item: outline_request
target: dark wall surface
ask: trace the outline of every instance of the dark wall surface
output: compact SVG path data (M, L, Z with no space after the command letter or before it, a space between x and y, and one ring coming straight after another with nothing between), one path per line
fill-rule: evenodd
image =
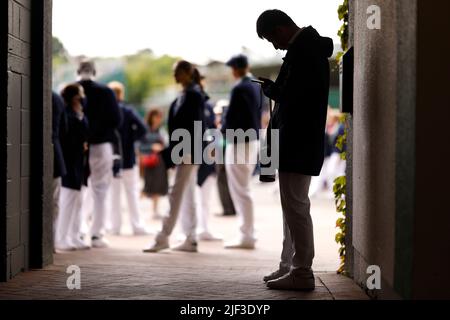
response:
M1 219L5 220L6 230L6 250L3 260L6 265L5 273L1 277L8 279L29 266L29 232L30 210L29 202L30 186L30 138L31 134L30 127L30 115L31 59L31 1L15 1L9 0L7 3L8 9L1 14L7 15L8 28L6 36L8 45L6 57L7 61L6 68L1 71L7 78L7 101L6 116L7 121L6 144L6 210L2 210L4 215Z
M412 276L413 280L412 297L419 299L429 298L450 299L450 223L449 190L450 172L448 168L450 156L450 151L448 147L450 143L450 87L450 2L446 0L438 0L432 1L418 0L418 43L416 129L415 139L416 143L416 177L415 192L414 247Z
M51 128L50 80L51 68L50 60L51 18L51 1L39 1L21 0L3 1L1 37L2 37L0 71L3 104L2 115L1 151L0 172L4 186L0 200L0 232L0 280L7 280L31 266L40 267L51 262L51 244L52 226L47 217L51 212L49 193L52 189L47 187L51 181L52 149L50 132Z

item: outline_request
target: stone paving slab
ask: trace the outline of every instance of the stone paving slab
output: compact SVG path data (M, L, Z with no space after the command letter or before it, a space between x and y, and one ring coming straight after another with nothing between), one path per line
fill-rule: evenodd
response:
M344 298L349 299L367 299L367 297L359 288L349 285L344 277L332 274L332 278L338 279L342 286L338 291L328 288L322 277L330 278L331 274L316 274L316 289L312 292L278 291L267 289L261 280L262 273L247 274L243 277L241 270L237 268L224 274L219 272L199 276L198 272L186 273L167 273L167 269L151 269L151 273L147 272L128 273L117 266L107 266L98 265L82 267L82 279L81 290L68 290L66 286L67 275L64 269L59 270L43 270L31 271L20 275L9 283L0 284L0 299L127 299L170 300L275 300L328 300ZM166 272L165 279L159 278Z
M258 239L256 250L225 250L222 242L199 242L199 253L187 253L168 251L155 254L145 254L141 251L152 240L154 236L130 236L130 228L125 203L122 209L124 217L123 236L108 236L112 247L105 249L94 249L54 255L54 264L42 270L34 270L20 274L9 283L0 283L0 299L102 299L201 300L205 299L234 300L298 300L367 299L366 295L352 280L335 274L339 261L337 251L338 247L334 241L336 215L334 211L333 201L323 197L312 199L312 215L314 224L316 255L313 267L316 273L316 290L312 292L276 291L267 289L262 280L263 276L273 271L278 265L282 239L281 213L278 194L275 185L265 185L254 183L253 188L256 206L255 219ZM238 233L238 222L236 217L219 217L211 213L210 226L212 231L223 235L225 239L233 239ZM67 276L66 270L69 265L78 265L81 270L81 290L68 290L66 284ZM145 199L141 201L140 208L150 226L154 229L160 228L161 221L150 219L151 203ZM217 194L212 193L212 213L217 213L220 209ZM172 245L176 244L177 229L171 240ZM167 209L167 203L163 202L163 208Z
M0 284L0 299L115 299L184 300L292 300L368 299L366 295L352 280L334 273L316 273L316 289L312 292L276 291L267 289L261 278L272 270L273 261L257 257L256 251L250 254L245 250L238 250L224 255L205 253L194 254L174 252L155 254L148 254L108 249L101 249L55 255L55 264L42 270L33 270L21 274L9 282ZM67 276L66 269L70 264L77 264L81 270L81 290L68 290L66 284ZM91 263L95 255L95 263Z

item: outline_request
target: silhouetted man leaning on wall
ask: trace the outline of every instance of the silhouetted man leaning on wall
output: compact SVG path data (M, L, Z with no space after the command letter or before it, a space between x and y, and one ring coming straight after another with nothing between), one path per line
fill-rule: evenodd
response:
M284 12L277 10L268 10L261 14L257 22L257 32L259 37L272 43L275 49L288 50L276 82L264 78L262 85L265 95L276 102L269 128L279 129L279 180L283 219L284 240L280 266L278 270L264 278L269 288L292 290L312 290L316 287L312 268L314 249L313 228L310 212L310 203L308 192L312 176L319 176L324 158L324 138L328 100L330 71L328 58L333 54L333 44L332 39L321 37L313 27L300 28Z

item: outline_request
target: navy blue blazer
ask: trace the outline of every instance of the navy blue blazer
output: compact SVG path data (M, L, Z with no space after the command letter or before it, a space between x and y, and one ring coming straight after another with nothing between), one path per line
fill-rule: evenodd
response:
M87 179L89 174L88 157L88 152L84 152L84 145L88 140L88 122L85 116L81 121L71 109L67 108L65 112L67 120L67 130L61 136L61 144L67 171L66 175L62 177L62 186L70 189L81 190L82 185L87 185Z
M311 26L304 29L289 47L278 77L268 93L269 98L277 102L269 128L279 129L280 138L279 145L279 171L298 173L305 175L316 176L320 174L324 159L325 128L328 102L330 75L329 58L332 54L334 48L332 39L320 36L316 30Z
M89 122L89 142L92 144L99 144L108 142L113 143L116 141L115 130L118 129L121 123L122 119L121 113L114 93L110 88L99 83L89 80L84 80L79 82L83 87L85 92L86 98L85 113Z
M209 96L205 96L205 105L204 112L205 128L207 129L211 129L216 128L216 122L215 124L216 116L214 112L213 107L213 106L209 100Z
M197 178L197 184L201 187L208 177L216 172L215 164L210 164L202 163L198 169ZM205 129L214 129L217 127L215 122L216 118L212 105L209 101L209 97L206 95L205 110L204 108L205 122Z
M232 90L229 106L225 118L225 129L242 129L245 131L249 129L255 129L259 139L259 130L261 127L261 115L262 97L261 88L256 84L252 82L250 77L245 76L236 84Z
M135 142L139 140L144 137L147 132L147 127L136 112L132 108L128 106L123 103L119 103L119 105L122 115L123 120L119 130L121 140L122 150L122 165L123 169L130 169L134 167L136 163Z
M53 173L54 179L66 175L66 168L60 141L60 134L64 131L66 127L65 122L65 118L64 114L65 106L64 102L60 96L56 93L52 91L52 139L54 155L54 168Z
M195 143L202 145L202 139L205 128L204 112L206 97L198 85L194 85L185 89L181 104L177 104L177 99L172 103L169 112L168 123L169 137L172 137L173 132L178 129L185 129L190 133L191 149L187 151L192 155L194 154L194 144L196 139L201 139ZM171 151L175 145L180 142L174 141L170 141L169 146L162 154L164 161L168 167L173 167L174 164L170 160ZM197 132L198 136L195 136L194 127L194 121L200 121L202 125L202 129L201 132Z

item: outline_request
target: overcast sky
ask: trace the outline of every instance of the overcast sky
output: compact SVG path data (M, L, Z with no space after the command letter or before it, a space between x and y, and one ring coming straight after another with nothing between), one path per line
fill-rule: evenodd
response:
M134 53L141 49L150 48L157 54L168 54L181 57L196 63L204 63L211 59L224 61L231 55L241 52L243 46L248 48L257 56L270 58L276 52L269 43L258 38L255 31L256 20L260 13L267 9L282 9L300 26L312 25L323 35L330 36L336 43L340 42L336 34L340 24L337 15L337 7L343 0L190 0L158 0L53 0L53 34L60 39L71 55L79 55L111 57Z

